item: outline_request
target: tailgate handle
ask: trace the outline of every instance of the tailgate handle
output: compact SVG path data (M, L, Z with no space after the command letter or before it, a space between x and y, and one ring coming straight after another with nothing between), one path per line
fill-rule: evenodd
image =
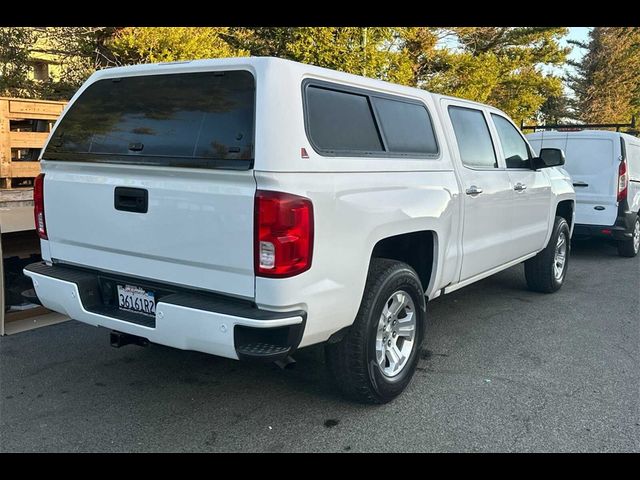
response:
M577 181L579 182L574 182L573 185L575 187L588 187L589 185L588 183L581 181Z
M116 210L140 213L147 213L148 209L148 193L147 189L123 187L115 187L114 206Z

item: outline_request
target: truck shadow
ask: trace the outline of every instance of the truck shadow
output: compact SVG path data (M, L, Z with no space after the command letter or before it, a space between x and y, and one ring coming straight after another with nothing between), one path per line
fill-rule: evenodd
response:
M573 238L571 246L571 256L579 258L600 258L619 257L617 250L616 244L612 241L606 239L594 238L583 238L585 239Z

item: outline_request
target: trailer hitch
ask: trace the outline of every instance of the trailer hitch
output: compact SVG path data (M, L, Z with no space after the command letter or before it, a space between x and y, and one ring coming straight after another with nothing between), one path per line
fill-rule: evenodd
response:
M145 338L121 332L115 331L110 332L110 342L111 346L115 348L119 348L126 345L133 344L144 347L148 346L149 340Z

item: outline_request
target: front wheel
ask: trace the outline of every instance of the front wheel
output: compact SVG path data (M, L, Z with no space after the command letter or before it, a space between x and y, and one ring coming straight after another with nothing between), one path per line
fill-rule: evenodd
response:
M338 386L346 396L363 403L387 403L399 395L408 385L415 371L424 334L425 302L424 293L418 276L410 266L397 261L376 258L372 260L361 305L355 320L348 332L338 343L327 343L325 350L329 369Z
M640 246L640 217L637 217L635 221L634 226L631 237L627 239L618 241L618 252L620 256L627 257L634 257L639 254Z
M564 218L558 216L555 219L553 231L546 247L534 257L525 262L525 275L528 286L531 290L544 293L551 293L556 291L561 288L565 278L568 265L570 250L570 231L567 222Z

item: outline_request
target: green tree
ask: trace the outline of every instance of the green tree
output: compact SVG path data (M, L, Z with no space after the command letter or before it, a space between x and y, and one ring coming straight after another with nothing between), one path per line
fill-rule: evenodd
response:
M229 34L229 27L127 27L114 32L112 39L108 43L111 57L116 64L123 65L138 63L150 63L197 59L242 56L246 56L248 52L240 48L233 48L225 39L225 35Z
M580 62L570 62L576 69L576 74L569 77L569 84L576 96L575 106L577 113L582 121L590 123L628 123L632 115L639 116L640 110L640 29L620 27L596 27L590 33L590 40L585 44L573 42L576 46L588 49Z
M540 108L538 114L538 122L541 124L557 124L565 122L566 119L574 119L574 113L571 108L571 104L570 100L564 92L560 95L554 95L547 98Z
M32 97L36 91L36 85L29 77L30 66L29 62L30 48L35 42L36 38L33 28L27 27L0 27L0 96Z
M491 104L505 111L518 122L535 118L536 114L548 98L562 95L562 78L545 71L544 66L559 66L563 64L569 49L560 47L559 41L567 32L567 28L551 27L454 27L431 30L431 34L439 40L449 38L450 47L429 44L428 55L418 51L419 64L415 69L419 74L416 80L418 85L431 91L460 97ZM414 48L411 42L406 42L404 47L411 52Z
M39 35L47 35L45 50L62 58L62 81L40 83L38 94L47 98L68 98L95 69L115 65L248 55L275 56L421 88L488 103L503 109L517 120L530 120L538 113L542 116L562 95L561 78L545 72L544 65L561 65L568 50L560 47L558 41L566 32L565 28L479 27L436 28L432 27L263 27L258 28L196 27L49 27L37 29ZM23 88L32 88L27 80L29 38L26 33L36 29L5 29L0 40L3 58L14 58L5 61L3 81L22 82Z
M398 29L397 36L400 41L400 48L403 55L409 60L412 72L411 86L424 86L426 79L431 78L434 73L443 69L442 56L437 48L438 43L445 39L452 34L441 29L430 27L407 27Z
M46 27L35 29L40 41L31 50L32 52L53 55L57 58L61 70L58 78L39 83L39 97L49 99L69 99L88 77L97 69L116 65L116 61L111 52L108 44L121 27Z
M412 66L410 60L399 47L398 30L390 27L267 27L250 29L244 28L234 29L229 38L230 43L247 50L253 55L275 56L342 71L404 84L412 84Z

